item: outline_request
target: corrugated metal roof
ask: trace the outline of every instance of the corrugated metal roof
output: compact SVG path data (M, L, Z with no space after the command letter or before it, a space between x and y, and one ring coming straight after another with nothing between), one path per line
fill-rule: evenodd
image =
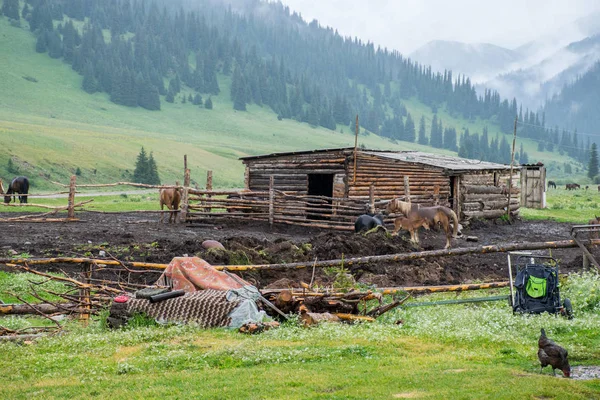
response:
M240 157L239 160L246 160L264 158L284 156L292 155L307 154L319 153L328 152L348 150L353 150L353 147L347 147L345 148L336 148L320 149L300 151L288 152L283 152L252 156Z
M368 154L380 157L419 164L423 164L441 168L445 170L454 171L485 170L506 170L511 169L509 165L495 163L437 154L433 154L416 151L394 152L366 151L362 151L363 154ZM517 166L513 168L520 169Z
M438 154L434 154L417 151L393 151L371 150L364 150L358 149L360 153L374 156L419 164L427 165L444 169L444 170L457 172L462 171L489 170L506 170L511 169L509 165L469 159ZM312 154L339 151L353 151L353 147L342 148L321 149L302 151L274 153L263 155L241 157L240 160L247 160L304 154ZM513 168L517 170L521 168L516 164Z

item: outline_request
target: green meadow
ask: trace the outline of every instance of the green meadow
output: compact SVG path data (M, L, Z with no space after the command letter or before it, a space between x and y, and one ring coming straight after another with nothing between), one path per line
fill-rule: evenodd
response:
M136 157L142 146L154 155L162 182L171 183L183 179L183 155L187 154L193 184L205 185L206 171L212 170L216 187L240 187L243 182L243 167L238 157L277 152L354 146L354 135L348 126L340 126L334 131L288 120L278 121L275 113L266 107L250 106L247 112L233 111L230 95L230 77L219 75L220 95L212 97L214 110L207 110L188 103L182 105L180 95L173 104L162 101L162 110L154 112L139 108L128 108L111 103L105 93L88 94L80 89L82 78L63 62L35 52L35 39L24 21L22 27L12 27L5 18L0 18L0 48L5 56L0 64L0 175L5 181L15 174L7 172L7 160L11 157L19 173L29 176L35 188L49 190L56 187L49 181L68 182L69 177L79 168L82 174L77 178L80 183L109 183L128 179L133 171ZM360 131L359 144L372 149L419 150L450 154L446 151L406 142L394 143L378 136ZM468 121L452 117L442 108L438 113L445 126L454 126L459 132L466 127L472 132L481 132L488 123L480 120ZM524 145L532 160L548 161L552 170L570 159L557 153L538 153L534 142L524 140ZM430 108L413 99L404 104L417 122L423 114L429 124L433 115ZM490 136L500 134L496 125L489 124ZM186 96L191 92L189 88L182 91Z
M173 398L240 399L384 399L402 398L445 399L450 398L541 399L593 399L600 393L600 380L582 380L553 377L549 367L541 373L537 355L537 339L542 326L551 338L568 349L572 368L597 364L600 357L600 336L596 333L600 322L600 279L596 273L584 273L570 276L561 286L561 295L572 298L576 317L572 320L547 314L530 316L514 315L505 301L461 305L403 308L386 314L374 323L343 325L328 323L312 328L303 328L294 320L261 334L249 336L225 329L202 329L188 325L160 326L149 320L137 319L134 325L114 331L106 329L104 312L85 329L76 321L66 323L63 335L23 344L0 343L0 361L5 380L0 389L1 398L14 399L126 398L137 399ZM410 301L425 301L505 294L507 290L495 290L490 293L439 294L420 297ZM5 318L0 323L12 329L48 323L35 318ZM4 290L16 289L24 279L3 278L0 272L0 288Z

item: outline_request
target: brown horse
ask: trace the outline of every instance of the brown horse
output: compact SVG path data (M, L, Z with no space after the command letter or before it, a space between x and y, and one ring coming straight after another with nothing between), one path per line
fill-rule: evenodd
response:
M161 214L160 222L163 223L164 212L163 210L165 205L171 211L169 217L169 223L171 223L174 216L175 224L177 221L178 211L181 199L181 195L179 189L171 188L165 188L160 190L160 200Z
M446 233L446 249L450 247L450 238L452 237L456 238L458 233L458 219L454 211L447 207L441 206L423 207L399 200L400 199L393 199L388 204L386 209L389 213L394 212L398 212L403 214L410 219L418 217L424 219L429 227L437 227L439 223ZM450 224L450 219L452 219L453 230L451 233Z
M402 229L406 230L410 233L411 239L412 244L419 244L418 230L421 226L427 230L431 229L430 228L428 222L424 218L420 217L416 214L413 214L410 218L403 216L397 217L394 222L394 230L392 235L397 235L399 230Z

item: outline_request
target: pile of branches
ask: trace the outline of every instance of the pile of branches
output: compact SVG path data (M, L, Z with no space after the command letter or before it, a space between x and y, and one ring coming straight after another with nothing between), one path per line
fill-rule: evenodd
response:
M126 288L115 288L103 283L82 282L78 280L64 276L57 276L38 271L25 264L9 264L5 265L21 272L27 272L45 278L40 281L29 280L29 289L28 294L40 303L27 302L22 293L4 292L18 300L20 304L0 304L0 315L22 315L29 314L38 315L51 321L52 326L38 326L19 329L11 329L0 325L0 340L27 340L48 335L54 335L63 331L63 326L60 321L65 319L59 316L77 317L87 322L92 315L98 315L101 310L110 304L114 296L123 293ZM49 281L57 281L64 284L66 290L60 291L51 290L42 286ZM48 298L57 299L53 301Z
M407 294L401 298L394 297L392 302L384 305L381 293L369 291L365 292L353 291L346 293L326 293L286 290L264 293L263 296L283 312L287 314L294 313L299 314L304 324L308 326L324 321L342 322L367 321L373 321L383 314L400 306L411 296Z

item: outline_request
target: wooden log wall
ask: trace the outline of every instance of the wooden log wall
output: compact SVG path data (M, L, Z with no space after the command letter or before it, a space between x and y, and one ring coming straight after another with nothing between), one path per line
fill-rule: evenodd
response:
M247 188L253 191L268 191L269 187L269 180L272 175L275 180L273 189L281 191L292 192L299 194L308 194L308 174L345 174L346 151L342 150L337 151L290 155L257 159L243 160L247 167Z
M508 184L509 172L487 171L477 171L470 173L461 175L460 180L460 204L461 218L498 218L505 214L508 201ZM519 194L519 189L513 184L510 208L512 213L517 214L520 207ZM513 177L513 183L517 182L516 177Z
M439 193L439 205L447 205L450 197L450 178L444 174L443 169L419 164L390 159L359 153L357 160L356 183L349 178L348 197L369 199L369 188L371 184L375 184L374 195L376 200L389 200L396 197L404 196L404 176L409 176L411 201L415 203L421 203L430 205L434 203L434 193ZM353 163L348 163L348 177L354 177Z

